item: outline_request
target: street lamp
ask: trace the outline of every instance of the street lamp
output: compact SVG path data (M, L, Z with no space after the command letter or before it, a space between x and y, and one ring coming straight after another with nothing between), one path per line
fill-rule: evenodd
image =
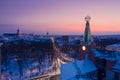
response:
M3 44L4 43L0 43L0 80L1 80L1 47Z

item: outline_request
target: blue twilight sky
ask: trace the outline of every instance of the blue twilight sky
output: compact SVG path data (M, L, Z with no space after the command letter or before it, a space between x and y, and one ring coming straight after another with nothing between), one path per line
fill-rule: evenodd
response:
M120 32L120 9L119 11L120 5L120 0L0 0L0 34L7 32L16 32L16 28L20 28L20 31L26 33L30 33L32 32L36 34L46 34L47 30L50 34L83 34L85 23L84 17L87 15L89 15L91 16L91 20L90 22L91 26L92 34L119 34Z

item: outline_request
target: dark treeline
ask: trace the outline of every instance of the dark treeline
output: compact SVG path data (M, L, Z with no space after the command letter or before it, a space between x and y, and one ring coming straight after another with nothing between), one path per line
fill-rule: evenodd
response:
M45 50L49 51L52 51L53 50L52 43L50 40L44 41L45 42L41 41L37 42L39 41L26 41L22 39L20 40L7 42L3 44L5 45L2 46L2 52L5 53L9 53L7 52L11 53L15 53L26 52L28 50L37 51L35 50L47 51Z
M31 55L32 56L37 54L37 55L41 54L39 55L44 55L46 53L52 53L53 52L53 48L51 40L37 41L28 41L21 39L22 40L13 41L5 42L2 47L1 51L2 55L2 59L4 60L8 58L7 54L8 55L18 56L18 55L23 57L24 56L28 56L29 57ZM31 54L29 53L33 53Z

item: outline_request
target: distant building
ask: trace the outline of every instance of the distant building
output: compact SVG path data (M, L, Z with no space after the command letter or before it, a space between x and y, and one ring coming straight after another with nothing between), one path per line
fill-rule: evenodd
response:
M49 36L49 33L47 31L46 35Z
M3 36L8 37L15 37L20 35L20 32L18 28L16 33L4 33Z
M67 35L63 35L62 38L64 41L68 42L69 40L69 36Z
M17 32L18 37L20 35L20 31L18 27Z

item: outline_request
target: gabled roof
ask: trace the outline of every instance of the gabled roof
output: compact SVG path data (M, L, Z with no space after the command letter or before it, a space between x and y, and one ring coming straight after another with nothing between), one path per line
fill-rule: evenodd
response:
M84 74L97 70L96 66L92 63L92 61L88 59L88 54L87 54L85 59L83 60L76 60L73 62L72 62L65 64L61 64L61 70L60 68L61 71L60 80L65 80L75 77L76 74L80 74L78 75L83 74Z

